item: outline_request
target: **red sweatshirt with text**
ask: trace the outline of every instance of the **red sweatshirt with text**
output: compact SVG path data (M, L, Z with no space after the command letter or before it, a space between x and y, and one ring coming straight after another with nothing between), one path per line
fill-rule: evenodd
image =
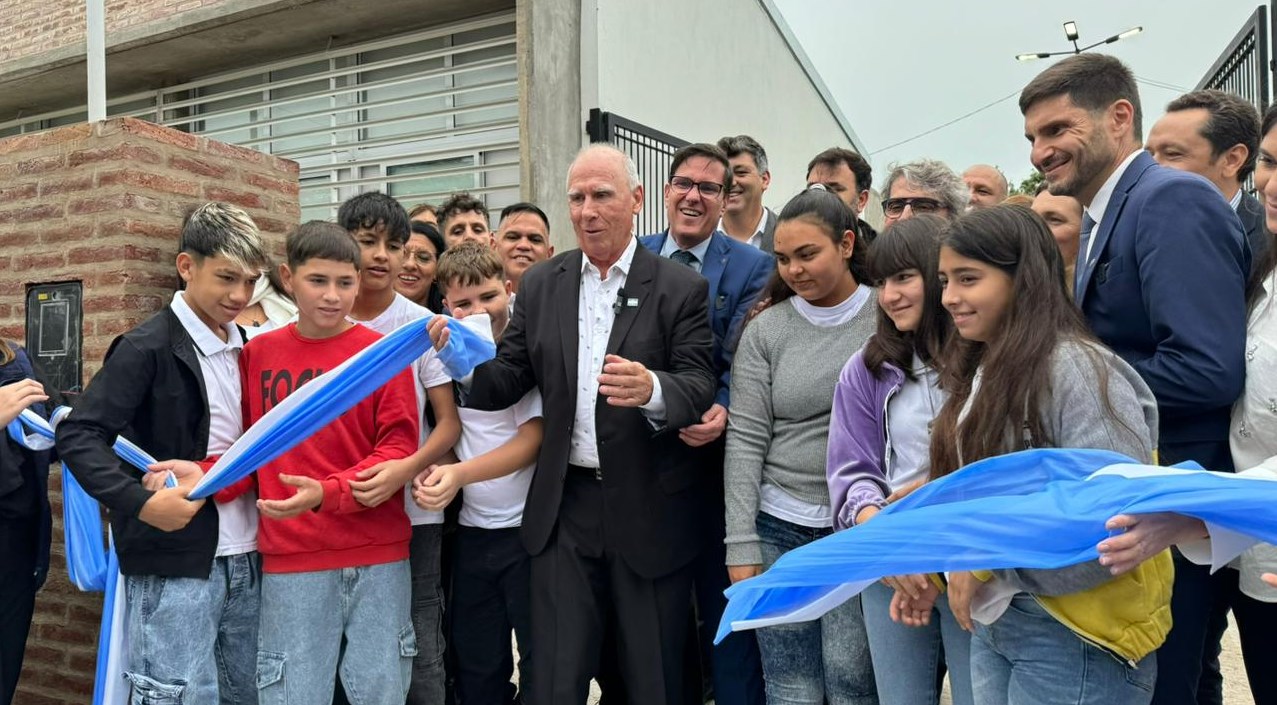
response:
M368 509L354 499L349 483L359 471L384 461L403 458L418 450L417 400L409 367L381 388L283 455L259 469L255 475L260 499L288 499L297 489L279 482L279 473L313 477L323 483L324 497L320 508L283 521L260 517L258 544L264 571L275 573L302 572L382 564L408 558L411 527L404 506L402 490L375 508ZM382 337L360 324L328 339L305 339L292 324L256 337L245 345L239 358L244 426L248 428L296 389L336 366ZM253 475L217 494L219 502L248 490L254 484Z

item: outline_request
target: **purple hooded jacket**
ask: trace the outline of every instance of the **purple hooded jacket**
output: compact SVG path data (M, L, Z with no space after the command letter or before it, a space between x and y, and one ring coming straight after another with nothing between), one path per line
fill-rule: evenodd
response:
M890 363L883 363L883 379L876 378L863 362L863 349L854 354L842 370L834 394L827 449L827 480L834 518L834 530L840 530L853 526L860 510L867 506L884 507L891 490L888 481L888 436L886 420L887 402L899 391L905 380L904 372Z

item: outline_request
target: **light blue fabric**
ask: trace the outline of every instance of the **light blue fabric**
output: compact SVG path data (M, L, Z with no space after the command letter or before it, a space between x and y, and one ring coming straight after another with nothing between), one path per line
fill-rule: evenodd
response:
M432 315L405 324L358 353L339 366L301 387L266 414L222 455L189 494L192 499L205 498L237 482L295 446L357 404L423 355L432 345L426 329ZM450 318L448 322L450 337L448 344L438 356L455 380L495 356L495 344Z
M1191 473L1140 465L1116 453L1094 450L1038 449L983 460L925 486L877 515L874 520L791 551L763 574L727 589L729 603L719 628L718 639L754 620L796 621L814 618L809 612L793 617L802 608L828 609L853 596L873 581L889 575L1000 568L1059 568L1097 559L1096 545L1109 535L1103 526L1110 517L1124 513L1173 512L1195 517L1215 526L1267 542L1277 542L1277 481L1201 471L1185 463ZM1092 475L1097 471L1118 464L1165 474L1131 478L1109 474Z

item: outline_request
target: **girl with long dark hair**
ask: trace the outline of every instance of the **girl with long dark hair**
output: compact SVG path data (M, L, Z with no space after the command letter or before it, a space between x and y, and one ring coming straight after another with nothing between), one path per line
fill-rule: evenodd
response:
M951 394L937 420L931 446L931 474L938 477L983 458L1035 447L1112 449L1145 464L1153 461L1157 425L1156 406L1151 392L1133 369L1092 337L1066 291L1062 256L1044 222L1025 207L1001 206L964 214L950 226L941 242L938 271L944 289L942 300L958 332L945 356L940 383ZM1156 676L1155 651L1170 629L1169 599L1173 569L1165 551L1118 579L1096 560L1057 570L1018 569L950 574L948 596L955 618L972 631L971 661L974 701L987 705L1025 702L1112 705L1149 703Z
M733 583L760 573L787 552L833 532L833 519L825 477L827 437L835 383L846 359L872 335L875 317L871 290L863 285L865 252L856 239L856 217L837 197L818 187L795 196L780 213L774 239L777 270L769 293L770 305L745 326L733 363L725 471L727 564ZM775 705L868 705L878 703L858 597L813 622L758 629L768 703Z
M929 478L931 425L946 398L939 386L938 358L953 329L950 317L941 304L941 291L936 273L940 236L948 221L933 215L920 215L894 223L874 241L869 253L868 273L878 292L879 313L876 333L843 369L835 391L829 435L827 476L836 530L867 522L895 495L906 493ZM924 575L890 577L865 589L861 599L879 699L883 705L936 705L940 696L936 675L942 658L948 669L954 705L972 705L969 659L969 635L955 620L938 578ZM892 620L890 608L896 590L935 602L920 628Z

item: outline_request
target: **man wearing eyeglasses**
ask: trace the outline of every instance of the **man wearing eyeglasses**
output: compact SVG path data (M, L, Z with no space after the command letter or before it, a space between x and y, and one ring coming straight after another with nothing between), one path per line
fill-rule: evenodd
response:
M935 160L925 159L891 166L882 203L884 214L884 228L917 214L932 213L951 219L962 213L968 205L969 191L964 181L945 164Z
M698 450L706 484L702 551L693 568L695 593L702 627L699 641L705 657L701 661L711 667L715 700L724 704L761 704L765 701L760 658L753 632L734 634L715 648L711 640L726 603L722 593L730 584L726 571L723 478L724 441L729 405L730 370L738 331L749 309L775 270L774 260L768 253L728 236L716 227L734 183L730 160L722 149L712 144L693 144L679 150L673 157L664 196L669 228L664 232L639 239L646 249L696 270L709 282L709 316L714 338L713 359L717 385L714 403L697 424L680 429L681 442Z

